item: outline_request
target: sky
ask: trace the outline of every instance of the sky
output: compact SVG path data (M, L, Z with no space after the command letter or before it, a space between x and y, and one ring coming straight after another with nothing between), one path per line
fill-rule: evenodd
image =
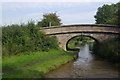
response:
M95 22L95 20L94 15L96 14L98 7L100 7L105 4L110 4L119 2L119 0L83 0L68 0L70 1L62 0L61 1L49 0L50 1L44 0L37 1L35 0L29 0L31 1L26 0L26 2L23 0L16 1L14 0L5 0L7 1L3 1L0 3L1 17L0 17L2 21L1 21L0 25L6 25L17 24L26 23L31 20L34 20L36 24L39 21L41 21L43 17L42 18L43 14L56 12L60 19L63 24L62 25L80 24L94 24Z

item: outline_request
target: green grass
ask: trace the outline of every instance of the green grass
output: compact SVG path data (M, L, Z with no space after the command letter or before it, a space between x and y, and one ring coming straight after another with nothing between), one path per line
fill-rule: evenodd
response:
M52 50L49 52L35 52L29 55L25 55L13 56L11 58L7 57L3 59L2 67L4 68L2 68L3 72L10 70L14 70L13 69L21 67L25 65L31 64L37 62L41 60L45 60L43 59L53 56L55 56L66 53L65 51L59 50Z
M37 64L34 64L20 70L8 73L3 75L3 78L33 78L40 77L38 78L44 77L44 74L55 68L60 66L60 65L65 63L70 60L73 59L73 55L74 55L76 54L71 54L67 52L60 50L52 50L49 52L37 52L31 55L25 55L15 56L11 58L4 58L3 61L3 70L6 71L11 69L12 70L16 68L18 68L26 65L28 64L35 63Z

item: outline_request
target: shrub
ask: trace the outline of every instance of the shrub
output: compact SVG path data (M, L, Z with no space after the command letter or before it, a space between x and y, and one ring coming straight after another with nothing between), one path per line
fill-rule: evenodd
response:
M25 52L25 53L29 52L40 51L48 51L53 48L56 48L57 50L58 44L57 46L57 41L55 37L49 37L44 33L38 30L35 24L33 23L35 22L28 22L28 24L24 25L23 24L19 25L15 25L7 26L2 27L2 31L3 29L2 34L3 34L2 37L2 43L3 49L2 47L3 52L3 56L8 56L15 55Z

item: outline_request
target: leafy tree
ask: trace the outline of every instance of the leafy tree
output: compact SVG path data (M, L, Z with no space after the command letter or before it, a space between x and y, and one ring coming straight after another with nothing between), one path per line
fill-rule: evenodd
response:
M118 14L117 12L118 18L118 25L120 25L120 1L118 4L117 2L118 10Z
M118 25L119 23L119 13L120 15L119 9L120 5L119 7L120 3L116 3L118 4L106 5L108 4L101 6L103 7L99 7L97 12L95 16L94 16L96 20L96 24L113 24Z
M39 23L38 21L38 26L41 27L46 27L50 26L50 22L51 24L51 26L58 26L62 24L61 21L61 19L57 17L60 17L55 14L57 13L51 13L49 14L45 14L44 13L43 18Z

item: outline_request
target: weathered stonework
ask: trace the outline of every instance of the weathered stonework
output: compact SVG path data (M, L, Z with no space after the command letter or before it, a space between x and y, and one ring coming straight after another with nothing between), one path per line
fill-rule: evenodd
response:
M86 36L90 37L94 39L98 42L101 43L99 42L103 42L109 39L112 39L118 37L120 34L120 28L119 26L105 25L98 25L94 24L90 25L92 24L88 25L89 24L85 25L71 25L56 27L52 27L42 28L39 30L43 31L48 35L52 35L56 36L60 44L61 42L62 46L62 47L65 51L67 47L68 46L66 46L69 40L74 37L77 36Z

